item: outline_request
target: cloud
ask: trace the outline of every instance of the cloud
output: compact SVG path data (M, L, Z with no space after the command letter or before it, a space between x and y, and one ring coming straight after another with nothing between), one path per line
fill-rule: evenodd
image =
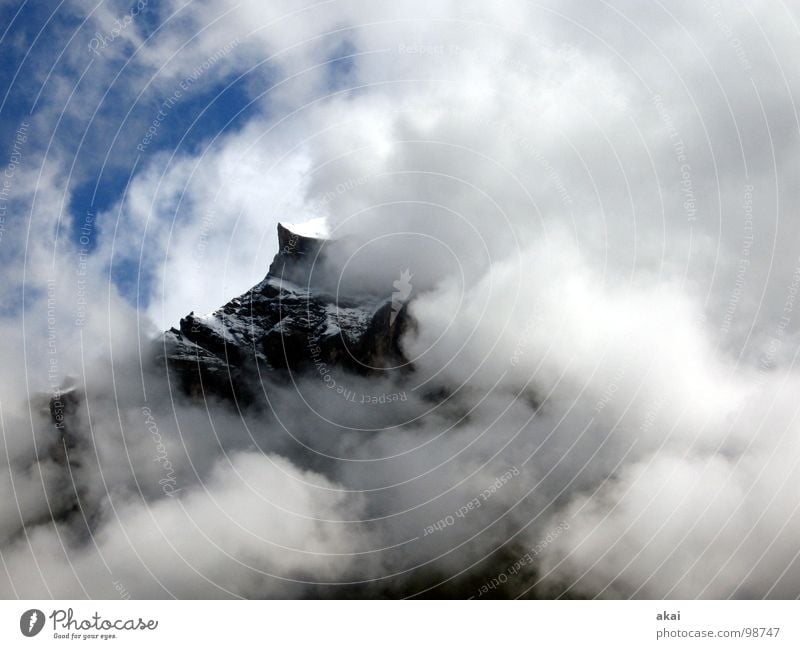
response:
M359 516L359 500L293 486L286 475L330 489L331 485L322 478L309 473L297 475L297 469L281 458L243 453L216 467L202 487L189 490L180 498L160 500L154 503L120 502L110 496L104 508L103 524L89 545L60 544L57 537L44 527L36 528L26 543L8 548L6 559L11 584L15 584L14 596L27 598L70 597L82 591L97 597L115 597L118 583L133 597L225 598L230 597L284 597L303 593L307 581L324 583L341 577L357 559L351 553L365 546L365 539L360 539L335 521Z
M798 68L790 8L681 3L668 8L631 3L428 2L242 3L174 3L149 7L96 54L87 45L130 7L74 3L86 22L55 21L48 32L63 56L34 48L21 105L39 95L0 241L3 264L0 395L4 441L0 480L15 497L0 509L4 597L114 597L121 586L134 597L236 597L472 595L517 564L502 596L793 597L798 517L790 486L796 483L796 293L800 284L794 219ZM276 248L275 225L323 216L334 238L314 274L319 286L349 297L391 299L401 277L416 325L401 342L415 372L397 376L337 376L356 396L405 395L389 403L345 402L312 373L264 381L260 407L241 412L217 400L189 401L148 361L152 338L190 311L210 312L262 279ZM81 398L70 418L73 464L63 464L44 398L69 378ZM73 200L94 183L106 194L89 225ZM239 77L236 94L244 108L220 92ZM91 246L76 236L84 224L91 230ZM144 151L137 149L151 126L156 130Z

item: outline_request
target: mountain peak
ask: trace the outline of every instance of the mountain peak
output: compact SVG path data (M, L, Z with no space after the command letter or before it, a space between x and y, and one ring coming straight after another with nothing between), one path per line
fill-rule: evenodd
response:
M320 367L366 375L384 368L401 367L406 364L399 342L407 326L406 295L401 303L393 303L388 295L383 299L364 298L354 301L331 295L310 281L312 272L325 273L321 258L328 240L319 218L300 225L279 223L277 227L279 249L264 280L245 293L208 315L198 316L192 313L181 319L179 327L164 333L162 351L169 367L179 375L184 390L191 395L207 391L222 396L247 397L249 377L265 378L264 372L302 371Z
M327 220L323 217L317 217L301 223L296 223L278 222L279 237L282 229L290 235L295 235L302 238L315 239L325 239L329 238L329 229L327 224Z
M312 266L319 261L321 251L327 239L327 230L324 225L324 219L314 219L305 223L297 224L290 224L279 222L277 226L278 242L278 251L270 265L267 277L277 278L289 280L299 284L305 284L309 279L309 274Z

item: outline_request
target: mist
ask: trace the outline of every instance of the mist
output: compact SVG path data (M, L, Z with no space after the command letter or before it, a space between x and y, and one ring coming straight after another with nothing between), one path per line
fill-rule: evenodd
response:
M84 44L111 10L91 15L83 27L53 26L66 46L51 80L40 74L41 102L17 148L0 241L4 272L0 318L0 420L4 442L0 450L0 596L7 598L258 598L335 597L796 598L800 577L798 324L793 312L800 281L794 168L800 145L795 96L800 87L796 10L753 3L728 7L684 2L668 8L633 3L382 2L194 3L190 14L173 2L149 11L167 27L154 31L139 19L99 57ZM357 373L338 368L264 371L250 378L251 403L182 391L158 354L162 333L190 312L209 313L262 280L278 247L276 225L322 218L329 236L310 264L308 287L347 305L401 300L411 321L400 342L402 365ZM146 150L135 150L157 107L213 56L187 92L210 111L234 83L245 100L239 112L203 128L168 110ZM77 180L105 188L97 159L122 176L121 189L89 215L74 208ZM88 119L65 90L72 82L99 117ZM113 87L128 114L109 113L101 91ZM92 57L86 82L74 80Z

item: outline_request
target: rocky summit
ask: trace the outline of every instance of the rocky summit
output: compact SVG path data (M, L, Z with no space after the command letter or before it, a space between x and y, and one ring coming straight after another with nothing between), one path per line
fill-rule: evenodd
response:
M287 372L306 372L322 367L368 375L393 367L407 365L398 342L410 323L406 303L398 309L390 297L336 295L322 287L331 283L315 280L323 270L328 239L299 233L290 226L278 224L279 249L265 278L247 292L207 315L189 314L162 336L157 354L183 391L192 396L211 395L247 402L253 395L253 387L265 381L279 379Z

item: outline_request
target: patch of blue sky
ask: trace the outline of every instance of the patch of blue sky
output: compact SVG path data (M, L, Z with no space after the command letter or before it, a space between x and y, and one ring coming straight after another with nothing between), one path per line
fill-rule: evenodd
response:
M264 102L252 102L254 87L269 88L270 69L258 65L249 76L238 78L232 72L221 78L213 68L190 86L165 112L144 147L139 147L170 90L156 83L133 104L143 79L135 58L127 59L132 52L118 50L116 57L93 54L87 48L94 31L86 25L69 47L79 56L65 56L56 67L54 61L84 19L39 3L3 4L0 8L0 24L10 25L0 51L0 88L8 92L0 116L0 144L10 144L20 123L26 121L36 100L37 111L52 111L60 118L47 125L57 132L31 133L31 147L43 151L51 139L63 158L71 161L65 213L58 227L58 235L91 252L96 248L98 235L113 232L113 224L97 223L87 232L86 216L106 213L106 218L116 218L116 211L110 211L120 200L133 171L140 172L156 154L167 152L188 156L198 154L215 136L240 128L264 106ZM153 273L131 261L116 261L110 270L112 280L130 301L146 308L151 293ZM347 41L329 59L327 80L332 92L349 88L357 52ZM136 16L137 28L145 38L159 29L159 11L147 8ZM73 103L94 95L100 105L87 105L85 111L72 109L61 113L64 94L58 83L65 82L73 92ZM105 94L82 92L82 85L103 82L110 84L101 91ZM75 89L70 85L78 82L90 61L92 66ZM122 16L130 7L119 5ZM129 44L121 42L114 45L127 48Z

